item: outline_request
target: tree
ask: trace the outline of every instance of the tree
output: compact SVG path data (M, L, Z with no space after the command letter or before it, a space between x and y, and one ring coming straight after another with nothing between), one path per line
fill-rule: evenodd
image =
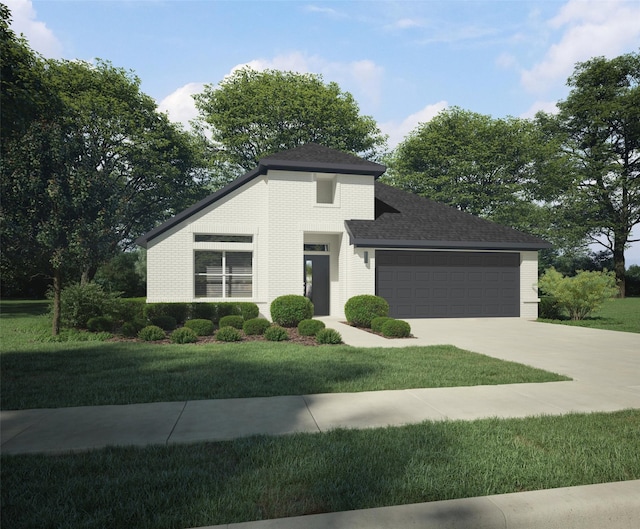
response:
M533 121L513 118L499 119L453 107L442 112L430 121L419 126L399 146L390 160L389 183L406 190L452 206L464 211L559 241L562 231L545 229L553 219L548 209L541 206L542 200L555 194L560 183L543 177L547 173L562 174L563 160L556 156L553 143L544 137L544 131Z
M203 93L194 96L200 113L200 121L208 124L211 128L212 139L218 149L216 159L218 163L226 163L247 170L254 168L261 157L283 150L290 149L305 143L314 142L344 151L356 153L367 158L375 157L386 142L386 137L382 135L372 117L359 115L359 107L349 92L342 92L336 83L325 84L320 75L269 70L260 72L245 67L235 72L215 86L206 85Z
M625 296L625 248L630 242L631 231L640 220L640 55L635 52L609 60L601 56L579 64L567 82L572 89L567 99L558 104L560 112L557 117L560 133L564 135L564 148L573 160L577 177L560 199L572 223L583 226L593 241L603 245L613 253L614 268L621 295Z

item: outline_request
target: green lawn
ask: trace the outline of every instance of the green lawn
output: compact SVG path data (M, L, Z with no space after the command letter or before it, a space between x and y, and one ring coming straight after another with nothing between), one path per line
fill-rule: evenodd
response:
M584 320L580 321L572 321L567 319L557 320L539 319L543 322L577 326L609 330L640 333L640 297L633 297L635 298L615 299L607 301L602 308L594 312L591 316Z
M32 314L43 309L37 304L15 304L0 317L0 332L3 337L1 363L2 409L21 409L247 397L366 391L426 387L441 387L556 381L569 379L542 370L473 353L450 346L391 348L357 348L346 346L327 346L311 347L288 343L254 342L219 344L162 345L130 342L107 342L85 341L49 342L49 321L45 316Z
M583 414L525 419L433 422L396 428L365 430L337 430L322 434L300 434L282 437L261 436L226 442L147 448L110 448L72 456L2 456L2 527L17 529L37 527L129 528L152 529L202 526L310 514L626 480L640 479L640 410L603 414Z

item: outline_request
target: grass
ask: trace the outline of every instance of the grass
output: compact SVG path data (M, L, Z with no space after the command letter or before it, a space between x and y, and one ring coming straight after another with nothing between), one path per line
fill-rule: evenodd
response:
M296 344L261 342L249 342L237 344L165 345L125 342L71 341L48 343L49 319L39 313L45 310L41 303L11 304L0 319L2 342L1 369L2 409L21 409L229 398L403 389L423 387L443 387L557 381L569 379L543 370L462 350L452 346L408 347L403 349L332 346L308 347Z
M505 493L636 479L640 478L640 410L618 412L502 420L427 422L419 425L369 430L337 430L322 434L299 434L277 438L261 436L225 442L150 448L114 448L73 455L45 456L2 456L2 527L164 528L200 526Z
M584 320L578 321L574 321L567 319L558 320L542 319L538 320L543 322L560 324L584 327L617 331L640 333L640 296L635 298L613 299L606 302L600 309L596 311L589 317Z

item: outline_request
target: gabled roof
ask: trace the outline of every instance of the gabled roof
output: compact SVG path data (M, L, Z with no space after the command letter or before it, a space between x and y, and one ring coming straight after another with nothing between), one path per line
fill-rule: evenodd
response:
M526 250L535 250L552 247L549 243L537 237L509 228L405 191L375 182L376 220L350 220L345 222L351 245L367 247L499 250L499 249Z
M258 176L266 174L268 170L280 170L369 175L377 178L385 172L385 166L358 157L354 155L313 143L306 143L296 148L276 153L260 159L258 166L253 170L236 179L226 186L198 202L140 237L135 241L137 245L147 248L148 242L224 197Z

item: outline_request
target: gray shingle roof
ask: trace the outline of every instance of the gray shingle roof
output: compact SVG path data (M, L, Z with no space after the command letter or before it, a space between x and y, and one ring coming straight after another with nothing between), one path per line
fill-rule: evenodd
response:
M352 244L359 246L396 248L487 249L500 249L535 250L552 247L549 243L539 238L460 211L452 207L376 182L375 189L377 216L376 220L350 220L345 222Z

